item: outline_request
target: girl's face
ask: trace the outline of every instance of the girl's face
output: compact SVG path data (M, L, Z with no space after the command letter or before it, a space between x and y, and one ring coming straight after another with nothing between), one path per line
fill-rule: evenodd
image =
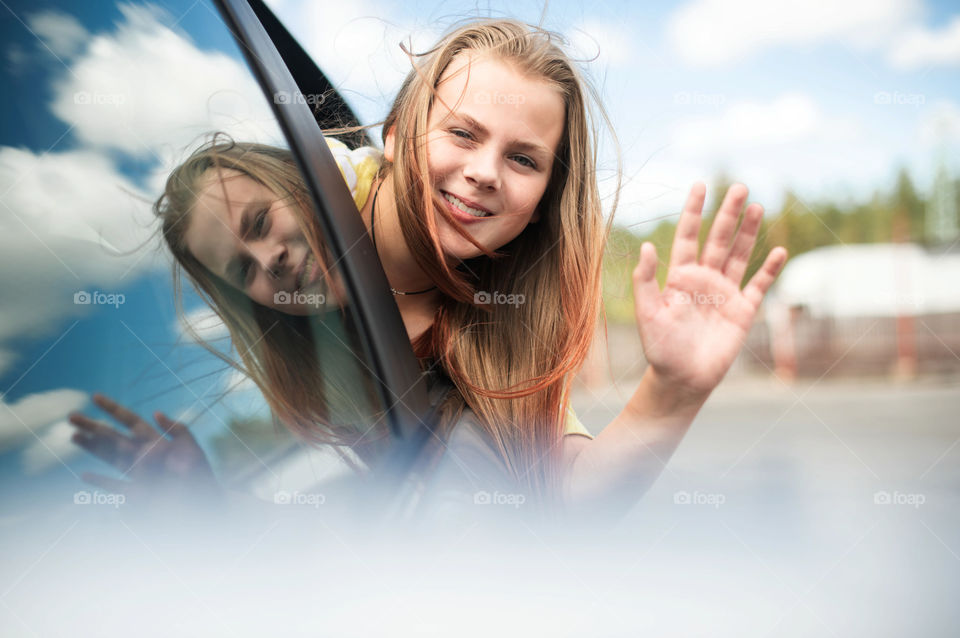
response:
M455 219L482 245L491 250L496 250L518 236L529 222L538 220L537 207L546 189L565 124L565 105L559 89L543 80L522 75L511 65L490 56L463 53L455 57L441 77L429 117L427 143L429 173L434 187ZM482 255L480 250L454 230L444 218L438 218L439 240L446 254L461 260ZM393 160L393 134L386 138L386 159Z
M296 219L294 205L288 200L282 200L269 188L241 172L230 169L216 170L210 169L200 181L195 204L189 215L186 241L189 252L210 271L258 303L288 314L303 315L316 313L328 301L325 297L321 271Z

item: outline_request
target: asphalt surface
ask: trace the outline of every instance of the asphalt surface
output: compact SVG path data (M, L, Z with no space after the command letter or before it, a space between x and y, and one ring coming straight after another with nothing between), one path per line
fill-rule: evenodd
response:
M803 381L788 386L775 379L735 378L721 385L703 409L661 477L614 536L634 539L638 560L622 572L623 582L642 587L650 573L683 574L683 580L718 606L708 624L686 617L683 633L786 635L954 635L960 617L955 600L960 587L960 380L931 379L908 383L876 381ZM574 407L589 429L597 431L614 416L634 386L624 381L619 394L612 388L582 390L573 395Z

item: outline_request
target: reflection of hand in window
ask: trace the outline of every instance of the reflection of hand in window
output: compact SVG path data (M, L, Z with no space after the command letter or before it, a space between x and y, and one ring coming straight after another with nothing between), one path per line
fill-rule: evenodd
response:
M77 428L72 438L73 442L123 472L128 481L114 479L96 473L84 473L83 479L103 489L147 500L162 494L179 500L182 496L189 496L196 501L222 498L222 492L206 456L186 426L170 419L159 411L154 415L160 431L131 411L103 395L93 394L93 401L125 428L126 433L79 413L70 413L69 422Z

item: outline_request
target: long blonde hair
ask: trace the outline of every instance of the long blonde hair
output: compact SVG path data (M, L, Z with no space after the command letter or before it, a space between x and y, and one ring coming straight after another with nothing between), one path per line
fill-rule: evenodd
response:
M391 130L395 133L394 163L383 167L392 174L401 232L420 266L446 295L431 328L414 343L418 356L438 361L475 414L515 480L544 502L558 495L560 448L566 416L569 382L587 355L601 312L601 261L610 223L605 224L597 183L596 131L591 125L586 97L591 96L608 124L600 101L551 33L513 20L475 21L449 33L435 48L417 57L383 125L384 141ZM566 120L548 185L538 207L541 219L493 255L476 258L452 268L444 258L437 231L438 216L442 216L465 237L470 237L451 216L430 184L426 146L427 123L439 80L455 57L465 52L477 52L511 64L519 73L555 86L564 100ZM478 305L473 302L476 292L523 294L523 305Z
M224 134L215 134L169 175L163 193L153 207L161 222L160 232L176 260L172 263L176 311L191 337L220 359L252 379L264 395L275 419L305 441L351 448L366 459L386 437L386 426L367 430L382 415L369 407L377 404L370 379L363 375L346 378L357 365L353 354L361 349L348 323L337 310L321 315L293 316L257 303L210 271L188 250L186 239L191 214L203 181L213 172L222 179L222 170L235 170L264 185L282 199L290 199L297 221L320 264L331 263L315 220L307 212L313 208L301 174L289 150L265 145L232 141ZM182 305L182 273L186 273L197 291L227 327L240 362L201 338L187 319ZM334 337L324 338L333 331L341 332Z

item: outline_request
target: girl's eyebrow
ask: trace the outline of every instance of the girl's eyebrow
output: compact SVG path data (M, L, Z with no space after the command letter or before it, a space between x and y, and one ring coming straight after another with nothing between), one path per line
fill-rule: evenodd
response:
M526 140L515 139L510 141L509 145L518 148L527 152L549 156L551 151L541 144ZM483 136L489 136L489 131L481 123L469 115L453 111L452 116L461 120L472 128L476 129L479 134Z

